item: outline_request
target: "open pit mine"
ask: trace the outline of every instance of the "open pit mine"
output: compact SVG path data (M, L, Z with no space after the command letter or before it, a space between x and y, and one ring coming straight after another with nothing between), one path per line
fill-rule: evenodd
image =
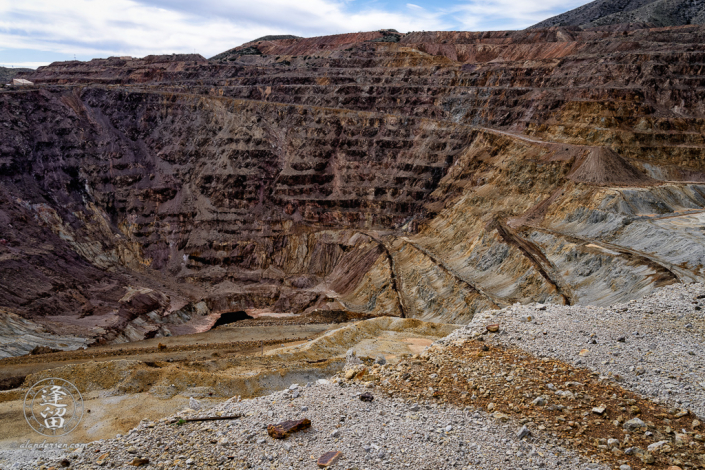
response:
M380 409L379 425L404 429L396 444L369 444L359 462L387 462L390 468L423 468L433 439L394 423L400 409L365 392L400 399L420 423L447 405L435 426L444 443L466 426L502 426L471 446L455 447L453 460L473 468L514 468L493 453L493 443L502 440L515 455L517 468L670 468L674 465L703 469L705 454L696 413L705 413L700 306L705 307L705 94L705 25L597 24L583 14L571 24L517 31L400 33L388 30L310 38L290 36L264 37L212 57L190 54L59 62L15 75L31 84L0 88L0 414L4 421L0 445L18 437L40 443L21 417L21 400L30 385L49 376L71 379L93 411L73 436L77 442L109 438L138 426L128 439L91 444L97 447L48 466L158 465L154 468L257 468L308 461L310 453L328 451L342 433L357 443L357 414L321 425L326 410L345 415L336 382L362 412ZM199 424L204 444L221 452L197 454L168 437L193 424L181 418L234 419L241 447L269 439L259 424L313 416L313 436L260 457L259 450L230 450L227 430ZM134 437L158 436L154 449L141 448ZM650 384L677 377L672 389L655 390ZM447 459L433 464L436 469L456 466ZM629 351L642 337L653 343ZM344 449L343 462L359 463ZM474 407L477 415L452 414Z
M509 32L417 32L402 34L389 30L321 37L256 40L216 56L178 55L62 62L19 75L35 85L0 91L0 355L24 355L36 346L64 349L207 331L223 313L246 312L290 318L325 313L354 318L389 316L466 325L475 314L520 303L603 306L638 298L661 286L705 279L705 151L702 65L705 61L705 28L700 26L642 29L607 27L585 30L575 27Z

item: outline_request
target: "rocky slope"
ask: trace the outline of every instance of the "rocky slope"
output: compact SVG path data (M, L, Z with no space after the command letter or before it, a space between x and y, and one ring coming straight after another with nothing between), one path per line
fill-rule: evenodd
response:
M583 28L603 27L607 25L630 25L658 27L678 26L696 24L705 24L705 4L699 1L681 0L597 0L567 12L545 20L531 27L530 29L542 29L560 26L577 26Z
M56 63L23 76L39 84L37 89L0 92L0 307L61 333L80 334L107 342L206 330L222 312L251 309L297 313L326 309L467 324L478 311L531 302L605 305L637 298L662 285L703 280L705 186L701 63L705 56L705 30L697 25L679 28L606 31L569 28L516 32L423 32L403 35L389 30L314 38L267 39L247 44L208 60L196 54Z
M11 82L13 78L14 78L20 73L30 73L34 71L32 69L24 68L14 68L0 67L0 86L4 85Z

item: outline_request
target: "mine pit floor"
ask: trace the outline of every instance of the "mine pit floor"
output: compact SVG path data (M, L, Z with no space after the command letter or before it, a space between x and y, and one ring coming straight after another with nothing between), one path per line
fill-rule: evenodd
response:
M311 325L292 325L285 328L273 327L232 327L228 325L203 333L157 338L134 342L93 347L83 350L57 352L46 354L22 356L0 359L0 380L26 375L63 366L94 361L98 362L125 359L144 361L187 361L211 359L214 352L224 356L233 354L249 356L262 351L261 341L266 351L285 343L294 343L298 341L312 339L329 330L339 328L340 324L313 324ZM164 349L159 348L159 344L166 345Z
M26 442L41 443L45 437L32 431L25 421L23 413L23 398L31 384L48 377L62 378L73 383L83 395L86 412L78 428L68 435L47 440L52 442L85 443L126 433L145 419L154 421L189 408L189 398L194 397L206 408L236 395L245 398L256 397L287 388L292 383L306 384L331 376L342 370L347 349L354 348L360 357L368 357L368 362L381 355L393 363L447 335L459 326L432 324L419 321L383 317L374 320L342 324L281 325L270 327L234 327L227 325L205 333L147 340L133 343L90 348L86 350L7 358L0 361L0 371L6 378L16 374L25 376L21 387L0 392L0 450L15 447Z

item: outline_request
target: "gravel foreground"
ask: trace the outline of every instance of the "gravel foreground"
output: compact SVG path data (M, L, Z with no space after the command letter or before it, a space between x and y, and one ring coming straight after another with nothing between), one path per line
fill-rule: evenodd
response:
M701 307L705 307L705 285L668 286L643 299L610 307L517 306L478 315L472 323L434 344L420 356L402 358L401 364L354 364L329 381L300 385L263 397L247 400L231 399L211 409L181 413L183 418L242 414L240 419L179 424L171 424L173 417L153 423L144 421L127 435L90 444L83 451L54 457L15 453L15 468L125 468L198 468L317 469L316 459L328 451L340 451L343 457L330 468L363 469L647 469L704 468L705 457L700 416L705 414L705 393L703 373L703 320ZM311 420L312 427L279 441L268 436L266 425L303 417ZM361 393L371 392L375 399L368 403L358 399ZM499 333L487 333L488 324L499 323ZM628 425L641 416L645 422L628 430ZM607 411L595 411L602 403Z
M540 305L514 306L499 311L485 312L475 317L469 325L454 332L441 342L445 343L460 338L466 338L485 330L487 324L500 323L501 332L490 337L495 343L517 347L540 357L550 357L615 378L622 386L663 403L690 409L699 415L705 414L705 284L679 284L662 288L641 299L608 307Z
M520 440L516 435L517 425L500 423L485 413L436 404L425 405L381 396L376 390L357 385L342 386L326 381L312 384L254 399L240 401L233 399L201 413L191 413L187 417L243 414L242 418L230 421L215 421L199 423L169 424L169 418L155 423L144 422L124 436L91 444L80 453L67 456L71 468L134 468L131 464L142 457L150 460L143 468L204 468L307 469L319 468L315 461L327 451L339 451L344 455L332 468L385 469L445 469L466 468L489 469L523 469L570 468L603 469L607 467L592 463L566 450L531 438ZM312 421L311 429L294 433L284 440L271 439L265 427L269 424L306 417ZM19 465L14 468L58 467L61 462L37 462L27 465ZM372 402L360 401L359 394L369 391L376 396Z

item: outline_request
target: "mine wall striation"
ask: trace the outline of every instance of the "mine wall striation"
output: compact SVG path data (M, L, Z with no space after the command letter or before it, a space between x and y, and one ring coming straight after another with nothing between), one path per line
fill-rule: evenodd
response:
M468 323L475 313L521 302L605 305L637 298L664 284L705 280L705 166L703 132L705 125L705 27L635 29L563 27L515 32L374 32L313 38L262 38L209 59L195 54L62 62L18 75L35 83L33 87L0 90L0 326L10 332L21 317L42 346L46 335L72 335L105 343L208 330L222 313L252 309L295 314L327 310L408 317L450 323Z

